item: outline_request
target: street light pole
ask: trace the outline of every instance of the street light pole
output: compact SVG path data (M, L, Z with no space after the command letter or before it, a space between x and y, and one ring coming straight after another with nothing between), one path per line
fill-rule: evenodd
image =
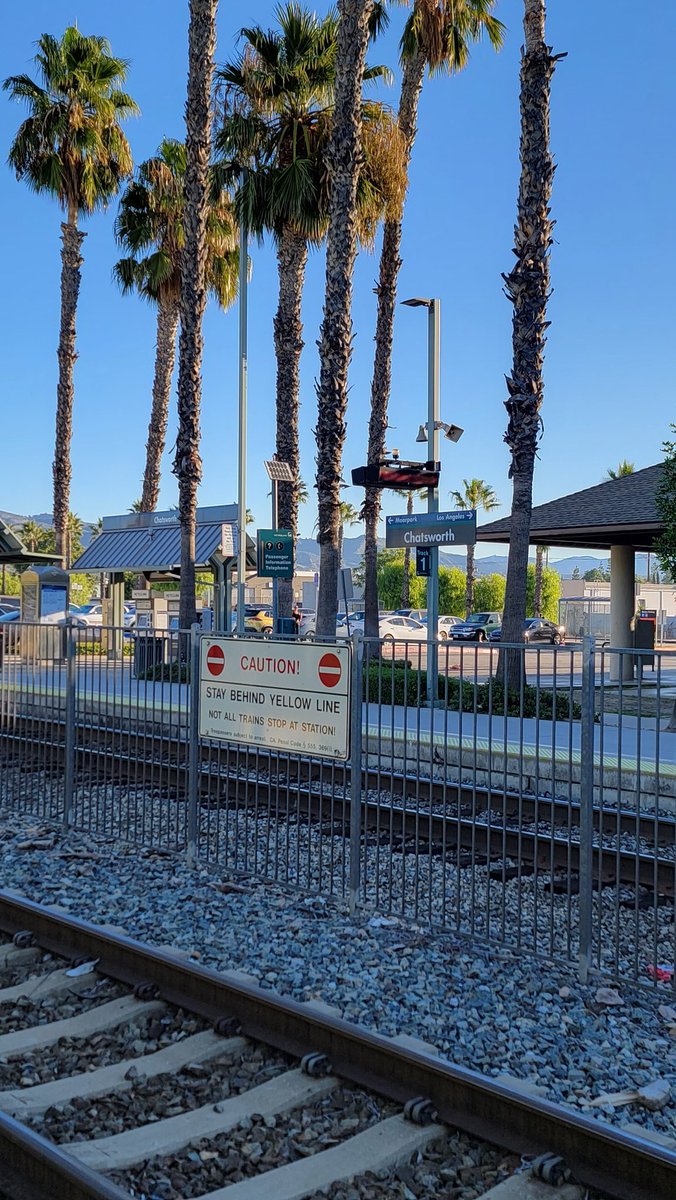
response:
M237 566L237 633L242 636L245 631L245 600L247 539L246 524L246 463L247 441L247 393L248 355L247 316L248 234L243 204L239 234L239 431L238 454L238 543ZM240 185L243 189L246 180L246 171L242 171Z
M440 457L440 299L431 299L428 308L428 459L436 463ZM427 621L428 635L427 658L427 702L434 705L438 697L438 628L439 606L439 579L438 572L439 550L437 545L430 547L430 574L427 585ZM438 486L428 488L428 513L439 512L439 495Z

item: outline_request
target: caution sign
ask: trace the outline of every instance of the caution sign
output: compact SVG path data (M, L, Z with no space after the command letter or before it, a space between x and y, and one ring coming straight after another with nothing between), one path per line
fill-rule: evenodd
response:
M343 645L330 648L314 643L298 643L248 638L203 637L201 639L199 697L199 730L202 737L244 743L270 749L345 760L349 753L350 686L350 646Z

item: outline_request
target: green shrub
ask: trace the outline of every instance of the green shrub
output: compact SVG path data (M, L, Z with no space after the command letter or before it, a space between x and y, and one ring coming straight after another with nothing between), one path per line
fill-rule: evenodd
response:
M136 674L136 679L158 682L178 682L182 683L189 682L190 676L190 668L187 662L175 662L157 664L148 668L147 670Z
M364 674L364 699L386 705L403 705L414 707L424 704L427 698L426 672L405 668L404 664L383 660L380 664L371 662ZM462 681L441 676L439 680L438 698L448 710L482 714L505 715L505 696L502 682L494 679L476 684L469 680ZM554 711L558 720L581 719L581 706L576 702L572 702L567 693L557 692L555 697L551 689L538 689L526 684L521 692L507 693L507 715L534 718L551 719Z

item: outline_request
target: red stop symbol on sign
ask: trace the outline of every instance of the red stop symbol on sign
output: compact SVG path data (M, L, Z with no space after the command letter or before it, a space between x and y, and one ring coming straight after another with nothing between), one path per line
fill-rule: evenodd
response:
M329 652L322 656L318 665L318 673L320 681L327 687L334 687L340 682L342 671L340 660L336 654Z
M213 676L218 676L223 673L225 666L225 654L219 645L213 645L208 649L206 662L209 673Z

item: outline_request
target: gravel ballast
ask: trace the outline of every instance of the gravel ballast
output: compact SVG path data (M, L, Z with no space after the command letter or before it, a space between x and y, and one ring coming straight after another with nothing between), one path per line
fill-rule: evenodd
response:
M180 856L125 846L119 839L54 831L54 849L16 849L41 831L32 820L5 812L0 853L2 887L15 888L39 903L60 905L76 917L119 926L140 941L183 948L206 965L249 972L262 986L303 1001L318 999L334 1005L343 1017L389 1035L408 1033L435 1045L448 1059L494 1077L506 1072L542 1089L541 1095L589 1115L618 1123L632 1122L673 1136L676 1125L676 1042L670 1021L659 1012L660 1006L674 1004L673 993L659 987L655 992L605 979L580 987L575 970L510 949L472 947L451 934L435 934L409 920L377 916L368 904L352 919L343 901L317 896L306 898L279 885L232 880L222 868L189 867ZM604 1094L642 1087L659 1077L672 1085L669 1103L656 1113L637 1104L588 1106ZM522 880L519 888L506 889L507 920L517 920L512 905L527 906L527 882ZM621 1003L607 1004L597 999L599 983L617 987ZM474 869L474 904L481 909L481 871ZM666 936L673 938L673 911L663 909ZM64 868L63 851L93 853L95 858L71 857ZM653 948L649 938L645 950L652 960ZM614 905L607 906L611 931Z

